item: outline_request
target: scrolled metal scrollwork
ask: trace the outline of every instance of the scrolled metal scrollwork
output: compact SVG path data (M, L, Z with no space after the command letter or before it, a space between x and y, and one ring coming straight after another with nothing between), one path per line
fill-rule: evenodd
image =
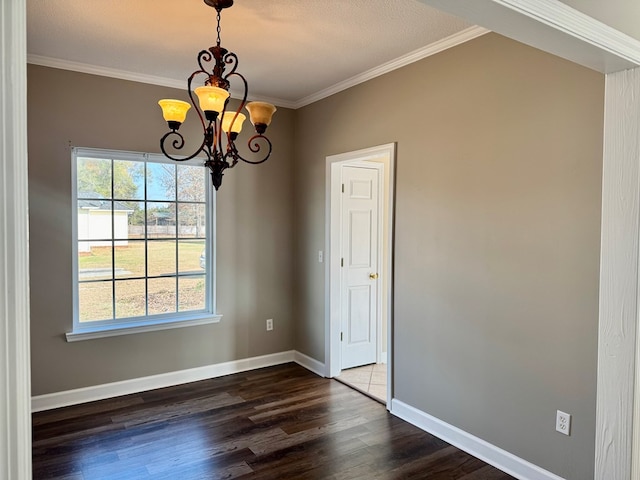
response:
M230 69L228 74L224 78L228 80L229 77L235 74L241 76L240 74L236 73L236 71L239 62L236 54L232 52L228 52L225 56L224 59L224 63L228 65L227 66L231 65L231 69Z
M238 158L244 162L255 165L263 163L268 160L272 152L272 144L269 139L265 136L261 134L258 134L253 136L248 140L247 145L250 151L254 153L259 153L262 149L263 145L257 140L265 141L268 146L268 150L263 158L259 160L254 161L246 159L238 154Z
M200 71L207 73L207 69L204 67L203 62L208 63L212 61L213 60L213 56L211 52L207 50L204 50L200 51L197 58L198 64L200 68Z
M185 161L190 160L198 156L202 151L206 154L209 159L211 155L206 151L205 147L206 143L206 138L203 142L198 150L191 155L183 158L175 157L167 152L165 147L165 143L167 139L172 136L178 137L173 140L171 145L174 150L180 150L184 147L185 143L184 137L176 130L171 130L162 137L160 141L160 147L163 154L168 158L174 161Z

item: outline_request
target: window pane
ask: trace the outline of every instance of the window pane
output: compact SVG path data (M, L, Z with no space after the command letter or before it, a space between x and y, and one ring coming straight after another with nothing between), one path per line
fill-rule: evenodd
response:
M175 210L176 204L172 203L148 202L147 205L147 234L148 238L175 238L176 234L176 225Z
M147 245L148 259L148 276L171 275L176 275L176 243L175 239L170 241L149 241Z
M115 201L113 204L113 220L114 238L119 239L125 239L125 245L128 238L129 226L129 217L133 214L133 210L131 206L123 202ZM116 242L116 246L124 243L120 242Z
M128 241L126 246L120 246L115 249L115 263L116 271L115 273L117 278L130 277L145 277L145 240L134 240L132 241Z
M121 160L114 160L113 170L114 180L114 198L125 200L144 200L144 162Z
M78 278L80 281L104 279L112 279L112 255L111 242L81 242L78 242Z
M187 277L179 277L179 310L181 311L204 310L206 305L205 298L205 276L189 276Z
M143 316L146 314L146 309L145 280L125 280L115 282L116 302L116 318L121 318Z
M111 319L113 318L113 307L112 282L109 281L105 282L101 282L79 283L79 321L82 322Z
M206 238L206 206L203 204L178 204L178 236L181 238Z
M147 163L147 199L158 201L175 201L176 197L176 165L172 164L156 163Z
M178 251L179 273L183 274L184 273L201 272L205 270L206 264L206 259L205 240L180 240L178 243Z
M145 238L145 206L144 202L118 202L128 210L128 230L125 238L130 239L140 239Z
M205 167L181 165L178 165L178 201L201 202L205 202L205 183L204 179L206 171Z
M111 198L112 172L112 162L108 159L99 159L78 157L77 162L77 199L94 199L98 198L107 199Z
M148 279L148 312L150 315L155 314L169 313L176 312L176 277L171 277L167 278Z
M110 240L112 237L112 216L111 214L112 202L108 200L96 199L86 200L78 200L77 224L79 240L97 240L95 239Z

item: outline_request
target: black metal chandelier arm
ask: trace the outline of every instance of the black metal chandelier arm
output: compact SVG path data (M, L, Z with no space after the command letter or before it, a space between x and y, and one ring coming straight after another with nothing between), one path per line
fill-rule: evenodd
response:
M206 129L206 125L204 116L199 107L199 103L195 100L193 91L192 87L192 82L196 75L200 74L204 74L208 76L208 73L204 70L199 70L192 73L188 79L187 86L187 90L192 104L199 117L201 124L203 129ZM209 53L204 50L201 54L204 52Z
M234 158L241 160L246 163L257 165L263 163L268 160L272 152L272 145L269 139L265 135L258 134L251 137L247 143L250 150L254 153L259 153L262 149L263 145L262 145L257 141L260 140L264 141L268 146L268 150L265 157L257 161L253 161L246 159L240 155L238 151L234 148L235 153Z
M178 132L174 130L167 132L161 139L160 142L160 147L163 154L168 158L175 161L185 161L190 160L198 156L203 150L209 159L211 157L208 151L204 148L206 143L206 138L203 142L199 148L196 152L189 156L182 158L175 157L168 153L165 148L165 141L172 135L178 137L173 140L171 145L175 150L180 150L184 147L185 143L184 137Z
M232 70L225 76L225 81L229 82L230 77L234 76L238 77L241 81L243 85L243 97L237 110L236 113L241 111L245 106L247 102L248 89L248 85L247 81L243 75L235 71L235 67L237 66L237 56L236 59L236 64ZM226 56L233 55L235 58L235 54L232 53Z

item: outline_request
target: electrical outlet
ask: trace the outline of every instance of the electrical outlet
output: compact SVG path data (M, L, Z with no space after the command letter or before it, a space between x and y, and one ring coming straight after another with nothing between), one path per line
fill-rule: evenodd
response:
M266 322L266 330L268 331L272 331L273 329L273 319L267 319Z
M567 413L558 410L556 418L556 431L566 435L570 435L571 419L571 415Z

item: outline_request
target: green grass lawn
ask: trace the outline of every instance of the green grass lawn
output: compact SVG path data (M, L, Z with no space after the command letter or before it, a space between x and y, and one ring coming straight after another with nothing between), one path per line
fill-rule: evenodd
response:
M205 272L200 266L200 256L205 246L205 240L179 240L178 245L178 254L176 259L176 242L171 240L156 240L147 242L146 248L148 276L171 275L165 278L149 278L148 283L148 293L145 289L145 281L131 277L145 277L145 241L129 241L127 246L116 246L115 251L116 276L115 280L116 310L115 314L116 318L145 315L145 306L148 302L150 314L155 314L176 312L176 297L179 299L178 311L184 311L205 309ZM113 289L112 268L113 257L111 247L93 247L90 253L80 253L78 261L80 272L80 321L102 320L112 318ZM176 277L178 273L202 273L195 277ZM83 282L83 280L106 280L98 282Z

